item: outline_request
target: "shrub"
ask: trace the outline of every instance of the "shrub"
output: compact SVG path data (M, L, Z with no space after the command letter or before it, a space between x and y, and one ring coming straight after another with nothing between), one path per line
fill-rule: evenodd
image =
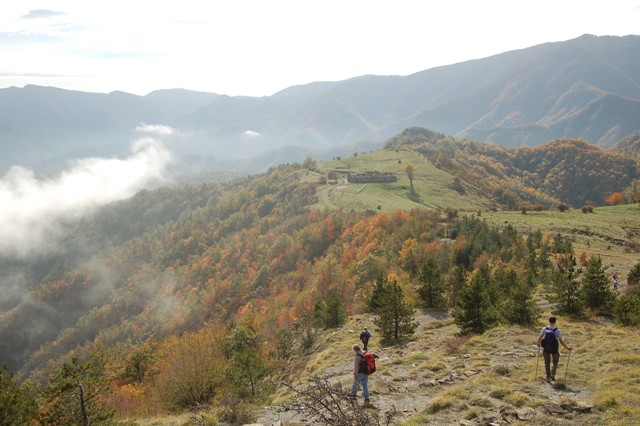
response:
M616 299L613 309L613 313L617 321L621 324L627 326L635 326L640 325L640 297L635 294L624 294Z
M634 286L640 283L640 262L633 266L633 267L629 273L627 279L627 283L630 285Z
M219 415L221 421L233 424L253 424L257 419L256 410L254 406L246 402L234 395L226 395L221 402L222 411Z
M162 401L169 409L178 410L208 402L221 391L226 381L226 371L228 363L222 352L222 344L224 336L224 330L209 330L205 329L195 333L186 333L179 338L171 338L162 343L159 348L158 364L160 372L157 378Z

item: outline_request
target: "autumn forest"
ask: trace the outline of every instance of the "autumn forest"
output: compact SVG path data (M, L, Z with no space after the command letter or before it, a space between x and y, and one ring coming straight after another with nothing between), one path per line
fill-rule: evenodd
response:
M251 419L251 409L267 403L277 380L303 365L319 335L343 324L347 317L364 312L376 314L378 331L389 346L412 338L412 315L418 310L450 310L462 334L482 333L499 324L536 325L541 311L534 297L542 293L564 313L578 316L606 310L628 325L640 323L640 298L633 294L616 298L610 291L610 280L599 256L580 256L567 238L540 228L526 235L508 224L497 226L484 221L482 211L418 208L385 212L370 209L328 210L315 208L318 188L333 185L324 166L311 160L301 164L281 165L265 173L225 183L211 183L147 190L96 211L91 217L69 225L54 252L34 257L0 259L7 276L21 276L26 286L3 297L0 307L0 364L0 395L12 398L12 409L1 415L17 424L81 424L84 418L95 424L109 424L185 411L201 403L218 407L220 419L232 423ZM410 128L386 143L385 150L407 149L454 177L462 189L470 187L492 201L492 210L557 210L559 206L574 209L635 202L640 198L638 157L634 154L602 150L582 140L557 140L535 148L507 148L456 139L424 129Z

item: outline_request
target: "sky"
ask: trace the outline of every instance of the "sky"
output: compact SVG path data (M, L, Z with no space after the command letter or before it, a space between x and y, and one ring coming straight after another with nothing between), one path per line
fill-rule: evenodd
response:
M0 15L0 88L33 84L102 93L118 90L141 95L160 89L180 88L237 96L266 96L288 87L318 81L337 81L366 74L383 75L407 75L438 66L461 62L545 43L569 40L585 34L622 36L639 33L640 0L321 0L191 0L169 1L150 0L106 1L70 0L21 0L3 3Z
M94 1L86 0L21 0L4 2L0 11L0 88L32 84L91 92L106 93L118 90L143 96L155 90L179 88L237 96L268 96L286 88L318 81L337 81L368 74L381 75L403 75L545 43L569 40L585 34L622 36L637 33L640 20L640 0L330 0L127 0ZM56 244L65 227L111 201L130 197L141 189L162 181L172 160L162 141L175 130L159 124L138 127L129 158L81 158L57 175L40 177L28 169L15 166L0 178L0 256L23 257L60 249ZM0 279L0 289L18 285Z

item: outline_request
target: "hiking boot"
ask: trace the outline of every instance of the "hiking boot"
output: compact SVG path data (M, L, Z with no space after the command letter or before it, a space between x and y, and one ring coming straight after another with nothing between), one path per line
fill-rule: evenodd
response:
M365 399L364 402L366 404L370 404L370 400L369 399Z
M554 381L556 381L556 377L555 376L551 376L551 380Z
M551 381L551 377L547 377L546 380L547 383L550 383Z

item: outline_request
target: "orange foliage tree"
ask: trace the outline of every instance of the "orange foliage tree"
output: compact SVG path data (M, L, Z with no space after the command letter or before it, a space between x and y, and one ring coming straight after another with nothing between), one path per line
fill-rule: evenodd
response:
M612 205L619 205L624 203L624 194L621 192L614 192L606 198L605 199L606 202Z

